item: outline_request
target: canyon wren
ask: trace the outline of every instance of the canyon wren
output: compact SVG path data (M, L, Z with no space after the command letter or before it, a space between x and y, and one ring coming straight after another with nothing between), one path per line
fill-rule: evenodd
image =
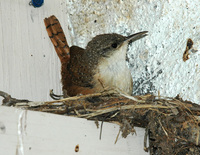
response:
M60 24L58 20L54 15L50 17L44 19L44 20L48 34L54 46L58 56L61 62L61 72L63 89L64 97L69 96L73 96L81 94L89 94L103 91L106 88L116 88L130 95L132 94L133 85L131 73L126 63L126 54L129 42L134 41L143 37L147 35L147 31L140 32L127 37L119 34L114 33L110 34L104 34L98 35L91 40L87 45L85 49L81 48L77 46L73 46L69 47L65 37L64 33Z

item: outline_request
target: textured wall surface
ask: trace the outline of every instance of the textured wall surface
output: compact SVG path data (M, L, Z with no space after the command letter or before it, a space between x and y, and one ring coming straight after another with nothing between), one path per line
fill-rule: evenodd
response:
M71 24L70 30L73 44L85 47L87 42L96 35L102 33L119 33L123 35L129 35L136 32L145 30L149 31L149 35L146 37L133 43L129 46L128 57L129 65L132 73L134 84L133 94L153 93L157 95L159 92L161 96L175 97L178 94L184 99L199 103L200 97L200 57L199 53L200 45L200 20L199 16L200 4L200 0L178 0L174 1L170 0L139 0L141 1L123 0L108 1L92 0L72 0L67 2L67 9L70 17L69 21ZM183 54L186 48L188 38L191 38L193 42L193 46L191 50L189 50L189 59L184 62L183 59Z

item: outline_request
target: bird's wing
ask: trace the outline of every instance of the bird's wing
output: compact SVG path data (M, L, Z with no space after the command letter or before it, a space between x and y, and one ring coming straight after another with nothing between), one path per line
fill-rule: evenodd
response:
M77 46L73 46L71 47L70 48L70 61L67 67L68 67L67 70L68 73L62 75L63 79L63 82L64 86L68 86L65 88L68 90L68 94L71 96L73 96L79 94L87 94L94 93L93 89L92 91L93 86L91 83L92 77L91 72L86 65L85 61L82 60L85 58L83 58L85 50L86 49L81 48ZM69 81L65 81L64 79L68 77L70 77L70 84Z

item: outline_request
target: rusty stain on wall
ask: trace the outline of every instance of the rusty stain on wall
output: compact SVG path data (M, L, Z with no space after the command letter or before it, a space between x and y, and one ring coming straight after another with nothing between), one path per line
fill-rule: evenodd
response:
M183 55L183 60L184 62L188 60L189 58L189 51L192 47L193 46L193 42L192 39L189 38L187 42L186 48Z

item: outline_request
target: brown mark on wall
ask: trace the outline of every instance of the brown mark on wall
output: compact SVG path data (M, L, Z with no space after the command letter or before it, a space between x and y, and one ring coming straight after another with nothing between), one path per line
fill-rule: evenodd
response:
M187 41L186 49L185 50L183 56L183 60L184 62L189 59L189 51L192 47L193 46L193 42L192 39L189 38Z
M79 146L78 143L75 147L75 152L79 152Z

